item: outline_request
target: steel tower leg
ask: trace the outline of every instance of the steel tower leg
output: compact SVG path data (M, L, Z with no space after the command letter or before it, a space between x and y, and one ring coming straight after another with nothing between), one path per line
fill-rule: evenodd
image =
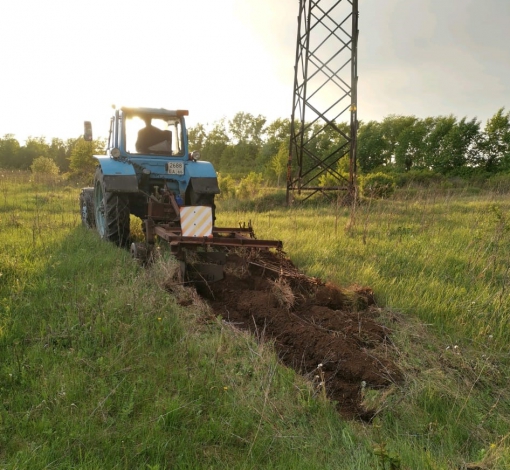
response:
M287 205L295 199L306 200L317 192L344 191L347 197L352 200L356 193L356 146L358 122L357 117L357 80L358 0L300 0L295 62L294 90L291 120L291 132L287 173ZM348 159L348 164L339 165L342 159Z

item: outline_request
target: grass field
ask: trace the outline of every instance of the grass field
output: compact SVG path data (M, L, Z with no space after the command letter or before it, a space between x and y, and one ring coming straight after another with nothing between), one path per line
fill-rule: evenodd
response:
M262 203L256 212L245 211L236 200L218 203L218 226L251 220L259 237L282 239L289 257L306 273L344 285L361 284L373 287L383 318L393 330L394 352L406 378L405 383L380 392L372 391L363 399L379 411L373 423L345 422L311 384L279 364L271 348L207 314L207 307L191 292L192 307L181 307L163 286L174 266L166 256L150 269L142 269L131 260L128 253L102 241L79 225L77 188L57 180L35 180L27 173L0 172L0 468L19 469L173 468L412 469L510 468L510 396L506 381L510 371L508 356L508 327L510 267L510 203L504 195L471 191L400 191L391 200L364 202L353 211L333 205L265 209Z

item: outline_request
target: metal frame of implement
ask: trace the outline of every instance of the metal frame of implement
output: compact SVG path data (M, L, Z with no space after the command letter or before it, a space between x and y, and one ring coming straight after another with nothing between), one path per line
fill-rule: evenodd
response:
M246 227L235 228L231 227L223 228L213 227L209 236L184 236L180 221L180 209L173 194L168 194L168 202L161 202L149 197L148 206L148 213L145 223L146 240L149 245L153 245L157 236L168 243L172 252L181 263L181 279L186 279L186 272L193 282L214 282L223 279L224 275L223 267L226 262L228 249L235 248L264 249L274 249L282 253L283 243L278 240L257 240L250 224ZM133 256L142 260L146 259L149 251L146 245L133 244L132 251ZM196 258L193 263L187 264L187 251L196 252ZM213 248L226 248L223 252L213 251ZM202 251L198 251L201 247Z

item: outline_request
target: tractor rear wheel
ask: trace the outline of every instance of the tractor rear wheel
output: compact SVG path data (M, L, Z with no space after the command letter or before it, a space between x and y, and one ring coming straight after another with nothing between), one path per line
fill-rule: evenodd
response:
M122 193L114 193L107 191L104 180L104 176L100 167L98 167L95 174L94 185L94 204L95 224L100 237L105 240L110 241L120 246L126 246L129 239L130 231L130 219L129 200L127 195Z
M80 194L80 211L82 224L85 228L90 229L95 228L94 200L94 188L90 187L86 187L88 188L83 188Z

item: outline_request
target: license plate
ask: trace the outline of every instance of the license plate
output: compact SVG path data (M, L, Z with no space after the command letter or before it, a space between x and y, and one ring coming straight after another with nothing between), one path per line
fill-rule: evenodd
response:
M168 162L166 165L167 173L170 174L180 175L184 175L184 163L182 162Z

